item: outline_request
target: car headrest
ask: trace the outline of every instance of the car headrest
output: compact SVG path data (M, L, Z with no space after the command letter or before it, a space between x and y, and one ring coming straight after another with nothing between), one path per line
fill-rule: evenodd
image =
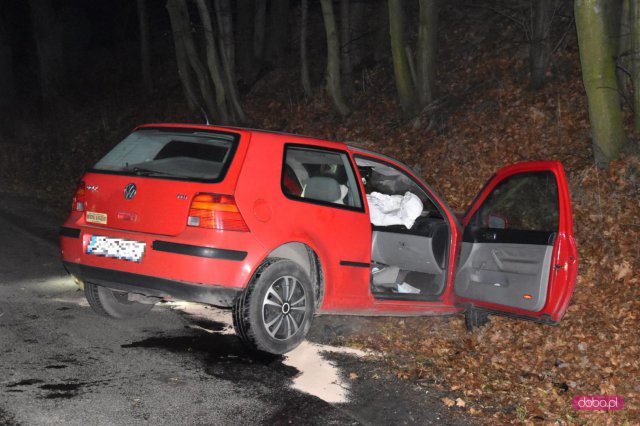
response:
M304 191L303 197L322 201L333 202L337 202L342 199L342 195L339 183L335 179L328 177L311 177L308 181Z

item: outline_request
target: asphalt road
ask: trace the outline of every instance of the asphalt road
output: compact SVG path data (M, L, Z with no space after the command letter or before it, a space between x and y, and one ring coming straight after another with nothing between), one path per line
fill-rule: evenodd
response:
M0 425L89 425L184 424L188 425L293 424L343 425L360 424L465 424L470 421L460 412L445 409L436 394L389 377L368 381L369 372L378 368L375 360L366 360L350 355L324 355L340 379L330 383L341 387L348 400L341 402L331 402L294 388L295 382L307 372L287 357L261 356L247 352L236 337L229 332L228 313L199 305L195 307L172 304L157 305L145 318L134 320L110 320L93 313L79 290L61 267L56 240L58 217L25 200L0 194L0 361ZM345 328L352 320L321 319L314 321L311 334L317 339ZM348 376L354 372L359 379L350 381Z

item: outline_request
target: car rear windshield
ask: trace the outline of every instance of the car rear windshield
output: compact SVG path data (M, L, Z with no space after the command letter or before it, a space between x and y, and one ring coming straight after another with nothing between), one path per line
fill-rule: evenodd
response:
M232 160L239 135L230 133L174 129L141 129L131 134L118 144L94 166L93 171L154 177L167 179L190 180L209 182L217 182L222 180Z

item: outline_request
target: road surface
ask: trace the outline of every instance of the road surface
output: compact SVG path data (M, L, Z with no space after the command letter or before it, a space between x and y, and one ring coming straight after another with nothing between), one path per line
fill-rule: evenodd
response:
M260 356L247 352L230 328L230 312L201 305L174 303L158 305L145 318L133 320L111 320L92 313L82 293L62 268L57 247L57 227L61 221L53 214L21 198L0 194L0 384L0 425L197 425L316 424L320 425L435 424L464 424L470 421L459 411L447 410L434 393L393 379L367 379L367 372L377 368L377 361L360 355L321 352L321 347L308 342L289 356ZM319 317L314 323L311 335L322 336L321 330L335 330L334 322Z

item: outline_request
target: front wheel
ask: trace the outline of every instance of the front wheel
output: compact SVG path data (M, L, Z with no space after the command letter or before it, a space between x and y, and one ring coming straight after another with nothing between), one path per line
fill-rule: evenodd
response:
M96 285L89 283L84 283L85 296L89 304L94 311L104 316L120 319L128 319L142 317L153 308L153 304L145 304L129 300L128 293L114 290L101 286Z
M254 349L274 354L282 354L290 351L299 345L304 339L311 325L314 308L314 295L310 279L304 270L295 262L285 259L268 259L259 267L247 288L238 299L234 307L234 327L237 333L244 343Z

